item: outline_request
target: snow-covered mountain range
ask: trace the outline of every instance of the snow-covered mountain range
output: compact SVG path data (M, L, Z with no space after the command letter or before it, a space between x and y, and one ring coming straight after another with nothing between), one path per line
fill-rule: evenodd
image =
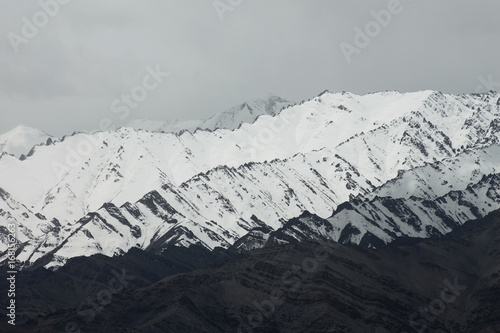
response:
M24 161L5 154L0 159L0 219L17 222L20 247L18 259L28 265L35 263L51 267L63 264L70 257L99 253L117 255L135 246L158 253L169 244L183 245L200 244L211 249L218 246L247 249L308 238L323 238L375 247L398 236L431 237L449 232L454 226L500 208L500 95L496 93L452 95L431 91L413 93L383 92L360 96L349 93L323 93L307 101L286 108L275 114L261 115L252 123L239 124L232 129L202 130L177 134L123 128L112 132L78 133L46 145L37 146Z

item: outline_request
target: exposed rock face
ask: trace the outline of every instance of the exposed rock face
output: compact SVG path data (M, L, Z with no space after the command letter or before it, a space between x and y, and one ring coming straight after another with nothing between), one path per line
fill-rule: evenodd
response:
M221 260L223 250L211 255L201 248L187 254L176 248L167 249L161 257L135 250L121 258L112 259L101 256L71 260L59 271L51 272L41 268L21 273L20 280L31 285L19 288L27 292L19 297L20 308L30 319L20 326L19 332L62 332L67 321L75 321L83 331L94 332L360 332L401 332L426 331L488 333L498 332L500 325L500 212L496 211L482 219L468 222L439 239L419 239L401 238L387 246L376 250L329 242L308 241L247 251L188 273L174 274L195 268L181 266L196 257L203 261ZM113 276L110 270L124 267L130 276L136 275L121 292L114 294L110 303L103 306L87 324L74 307L87 296L94 297ZM160 274L169 275L160 280ZM76 280L81 287L75 288Z

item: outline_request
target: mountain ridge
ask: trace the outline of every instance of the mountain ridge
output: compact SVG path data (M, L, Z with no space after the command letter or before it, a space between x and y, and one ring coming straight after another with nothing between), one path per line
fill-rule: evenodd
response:
M295 104L271 93L266 96L250 101L246 101L241 104L232 107L224 111L215 114L205 119L179 121L181 120L163 121L153 121L145 119L137 119L130 122L125 126L140 130L138 129L154 132L162 132L179 133L185 131L193 133L199 130L205 130L212 131L218 129L227 129L231 130L239 128L243 123L253 123L260 115L276 115L282 108Z
M155 225L157 236L148 239L158 248L175 239L185 245L202 241L209 249L218 246L229 247L254 228L263 226L256 221L262 221L274 231L306 210L326 220L340 204L360 196L384 195L383 191L377 188L405 174L403 185L423 183L414 188L394 190L396 185L387 184L384 190L407 199L410 195L438 197L454 189L462 190L470 183L479 182L479 176L496 172L499 131L494 122L500 115L497 94L446 95L432 90L407 94L388 92L360 96L348 93L324 93L307 101L284 109L273 117L264 115L251 124L244 124L234 130L199 131L176 134L153 133L122 128L116 131L93 134L77 134L48 147L38 147L30 157L23 161L7 157L0 159L0 173L13 176L1 180L0 186L15 201L23 204L29 218L18 218L32 235L22 238L28 249L55 249L87 214L100 211L103 215L92 215L93 234L102 228L108 232L120 231L121 219L100 208L109 203L120 209L124 219L143 230ZM97 142L96 150L91 156L83 158L60 179L50 180L51 165L71 149L75 152L82 140ZM27 198L18 181L10 183L20 171L24 174L43 174L45 178L28 183L33 190ZM93 240L79 234L80 239L72 243L72 250L61 257L77 255L73 251ZM58 230L58 235L40 232L39 223L47 230ZM388 241L387 235L380 234L371 242ZM118 252L127 250L131 244L117 247ZM173 208L174 214L168 214L165 203ZM446 168L458 177L446 177ZM133 241L134 237L127 240L116 238L117 243ZM151 200L141 201L147 194L152 194ZM47 219L42 223L36 214L40 214ZM31 257L36 258L45 253L33 253ZM168 223L172 217L180 224ZM113 229L105 225L113 220ZM107 249L106 253L111 256L115 251ZM60 228L52 222L56 218ZM472 167L460 167L461 163Z

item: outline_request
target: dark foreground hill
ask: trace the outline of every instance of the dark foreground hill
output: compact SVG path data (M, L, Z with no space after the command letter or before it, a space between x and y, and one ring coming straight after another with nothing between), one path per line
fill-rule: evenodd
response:
M169 249L159 257L135 249L119 259L99 256L71 260L56 273L40 269L18 274L19 325L15 327L4 325L1 332L79 332L175 332L374 332L478 332L491 333L500 332L500 211L481 219L466 223L440 239L399 239L382 249L370 250L350 245L309 241L272 247L230 255L223 252L212 253L196 248L183 252L176 248ZM191 262L197 257L196 263L187 266L182 262Z

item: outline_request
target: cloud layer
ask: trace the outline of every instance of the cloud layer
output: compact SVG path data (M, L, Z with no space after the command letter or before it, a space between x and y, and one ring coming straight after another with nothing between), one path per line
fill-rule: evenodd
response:
M141 2L129 0L51 0L29 1L3 0L0 7L0 134L21 123L59 136L73 131L98 129L100 118L110 118L119 125L135 118L168 119L204 118L248 99L259 97L271 92L287 99L299 101L313 96L324 90L363 93L384 90L411 91L429 89L460 93L489 90L485 82L500 82L500 38L499 1L489 0L477 2L442 0L333 1L249 0L150 0ZM142 84L149 70L158 66L170 75L157 87L149 91L145 97L124 121L112 109L112 103ZM358 49L347 59L341 47L342 42ZM397 4L400 11L383 20L384 11Z

